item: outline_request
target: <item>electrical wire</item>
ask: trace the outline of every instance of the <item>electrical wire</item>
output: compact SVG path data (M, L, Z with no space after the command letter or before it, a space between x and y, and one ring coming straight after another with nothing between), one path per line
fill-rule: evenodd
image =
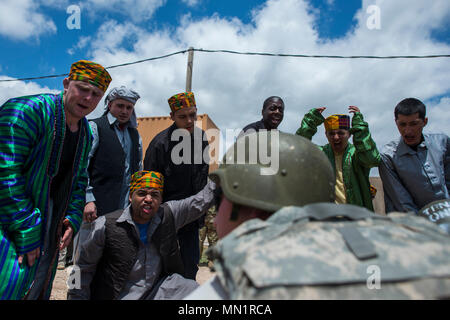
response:
M360 55L352 55L348 56L338 55L316 55L294 54L275 53L255 52L244 52L220 49L221 50L200 49L190 48L188 49L179 51L160 56L145 59L132 62L124 63L107 67L104 69L110 69L132 65L141 63L151 61L167 58L174 55L183 54L190 51L208 53L221 53L242 55L255 56L283 57L302 58L315 58L338 59L422 59L445 58L450 58L450 54L420 55L400 55L382 56ZM69 76L66 74L60 74L58 75L52 75L42 76L11 79L0 79L0 82L8 82L19 81L36 80Z

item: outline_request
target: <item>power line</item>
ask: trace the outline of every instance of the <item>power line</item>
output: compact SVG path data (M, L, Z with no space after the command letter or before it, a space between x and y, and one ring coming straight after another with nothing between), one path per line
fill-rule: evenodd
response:
M300 58L314 58L337 59L422 59L445 58L450 58L450 54L422 55L399 55L383 56L361 55L352 55L348 56L338 55L316 55L294 54L273 53L257 52L244 52L228 50L220 50L198 49L193 48L192 51L207 53L221 53L242 55L255 56L283 57ZM162 59L172 56L186 53L190 49L186 49L168 54L136 61L106 67L105 69L110 69L142 63L144 62ZM0 82L9 82L18 81L35 80L68 76L68 74L61 74L57 75L51 75L43 76L12 79L6 79L0 80Z

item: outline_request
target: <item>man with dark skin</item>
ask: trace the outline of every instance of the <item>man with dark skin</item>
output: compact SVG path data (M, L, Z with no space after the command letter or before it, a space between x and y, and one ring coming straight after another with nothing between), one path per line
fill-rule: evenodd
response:
M164 177L159 172L138 171L131 178L129 194L129 206L99 217L91 225L91 235L83 240L72 275L74 278L78 272L80 280L79 287L75 286L68 291L68 300L101 300L178 299L182 298L198 286L194 280L189 280L181 276L185 272L176 233L179 229L197 219L213 204L215 184L211 182L195 195L181 200L163 202Z
M271 96L266 99L263 104L262 112L262 119L258 121L245 126L240 134L240 136L248 131L251 132L257 132L262 129L271 130L276 130L282 121L283 119L285 106L283 101L280 97L276 96Z

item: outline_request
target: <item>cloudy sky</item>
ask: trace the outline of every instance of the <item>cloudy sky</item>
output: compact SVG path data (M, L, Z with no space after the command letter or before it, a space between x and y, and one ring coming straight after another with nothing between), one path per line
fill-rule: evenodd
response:
M419 55L450 54L450 0L440 0L238 0L87 0L74 3L67 0L0 0L0 80L68 73L71 63L80 59L87 59L109 66L160 56L192 47L216 50L220 49L250 52L319 55ZM260 119L262 103L267 96L280 95L286 104L285 117L280 127L282 131L295 133L305 112L314 107L327 106L326 114L345 113L349 105L359 106L379 147L399 136L393 120L393 108L402 98L415 97L424 101L428 109L429 123L427 131L450 133L450 58L394 60L286 58L195 52L194 59L193 82L199 113L207 113L222 131L239 128ZM169 115L167 100L171 95L185 90L187 54L180 54L168 58L111 69L113 81L110 87L124 85L132 87L143 97L136 105L138 117ZM0 82L0 104L14 96L61 91L63 77L31 81ZM312 141L321 144L326 143L322 127ZM103 109L103 101L90 116L99 116Z

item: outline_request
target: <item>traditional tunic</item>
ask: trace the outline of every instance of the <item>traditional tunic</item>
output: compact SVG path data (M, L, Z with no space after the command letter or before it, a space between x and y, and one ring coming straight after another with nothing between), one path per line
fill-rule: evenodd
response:
M40 297L49 298L57 263L58 246L62 233L62 221L67 218L76 233L80 227L85 200L85 192L87 181L87 159L92 141L92 135L86 118L80 121L78 141L73 162L72 175L66 182L69 191L66 197L65 203L58 203L59 199L51 199L50 191L53 179L58 173L67 129L66 128L62 93L57 95L49 94L21 97L8 100L0 109L0 225L0 299L22 299L30 291L37 293L46 292ZM41 256L30 268L25 258L21 265L18 264L18 256L41 247ZM45 281L37 281L36 273L40 265L42 272ZM42 267L42 260L49 264L47 269ZM43 248L53 248L53 250L42 252ZM53 210L52 219L49 221L49 215ZM53 233L48 235L49 229ZM49 242L54 244L49 247Z
M349 143L343 154L342 171L346 194L345 194L347 203L362 206L373 211L372 197L370 191L369 173L371 168L377 166L380 162L380 155L369 131L367 122L364 121L363 116L360 112L356 112L352 119L352 127L349 132L353 135L353 140L354 144ZM314 108L304 116L300 128L295 133L311 140L313 135L317 132L317 126L321 125L325 120L321 113ZM331 162L334 169L336 170L335 155L329 143L319 148L323 150Z

